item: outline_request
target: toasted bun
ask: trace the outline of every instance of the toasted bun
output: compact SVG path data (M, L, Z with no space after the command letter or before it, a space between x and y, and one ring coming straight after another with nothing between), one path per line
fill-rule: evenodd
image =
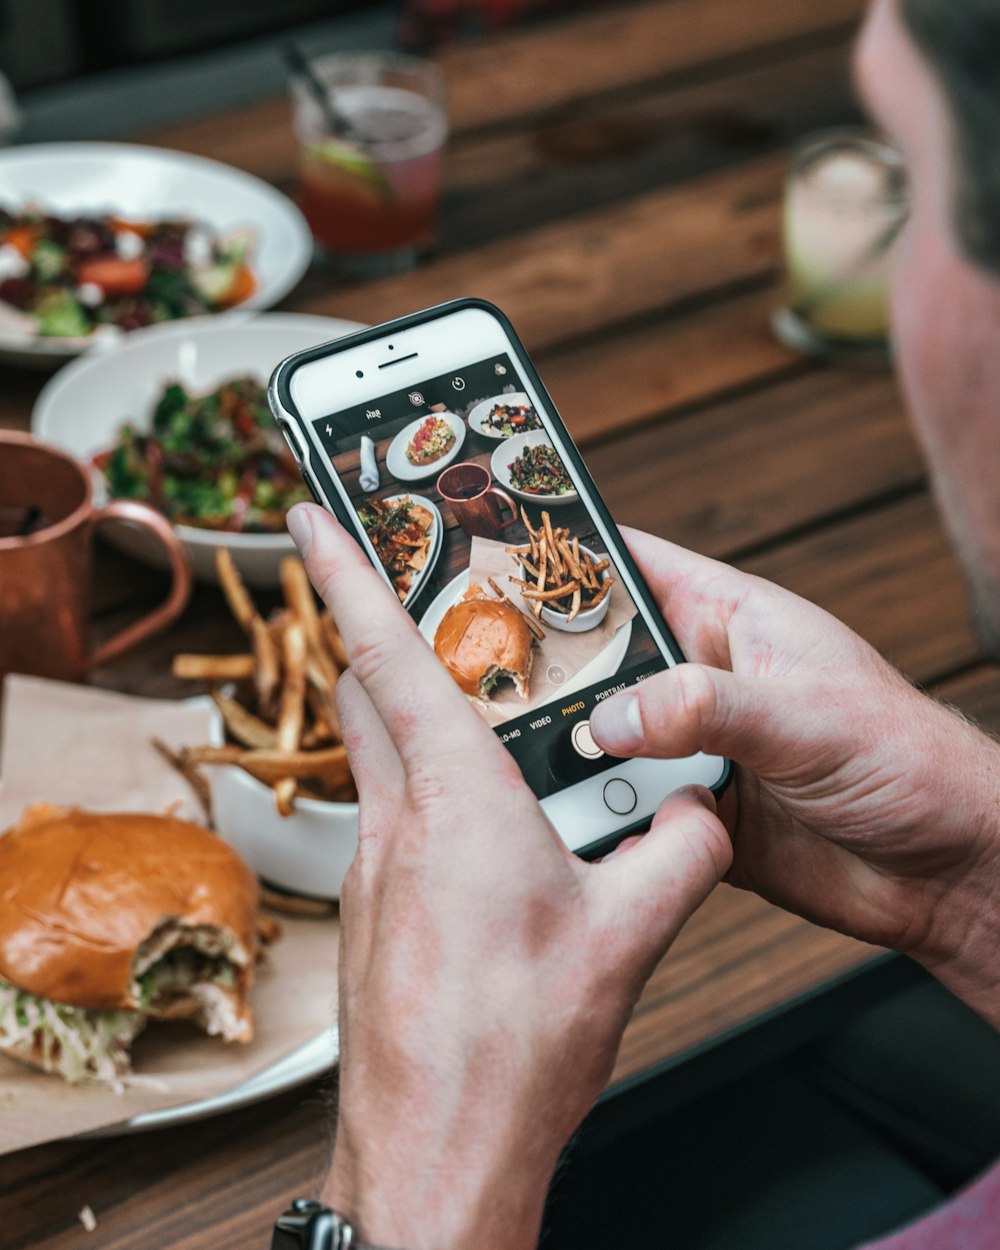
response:
M474 698L484 698L483 683L496 675L512 676L521 698L526 697L532 657L532 635L520 612L510 604L483 596L478 587L471 587L468 595L447 610L435 634L434 650L463 692Z
M258 884L255 874L225 842L200 826L174 818L144 814L110 814L49 808L28 810L20 823L0 837L0 979L35 996L99 1011L138 1007L128 990L135 974L149 964L154 953L182 943L213 948L246 973L240 979L250 982L255 954Z

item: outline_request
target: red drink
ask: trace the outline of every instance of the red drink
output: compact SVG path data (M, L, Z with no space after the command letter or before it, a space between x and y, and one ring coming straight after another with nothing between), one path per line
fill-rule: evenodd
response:
M329 58L316 63L320 77L330 84L338 115L350 123L348 134L332 136L316 103L307 97L298 99L297 130L302 144L299 203L317 241L336 254L365 258L401 256L411 261L414 252L432 240L440 199L442 152L447 122L440 102L425 92L398 84L401 71L397 68L392 83L387 72L374 82L372 73L357 73L353 82L344 80L349 69L372 64L369 58Z

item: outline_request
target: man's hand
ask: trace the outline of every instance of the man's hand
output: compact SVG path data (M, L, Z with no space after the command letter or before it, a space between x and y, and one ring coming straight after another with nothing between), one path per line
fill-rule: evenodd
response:
M349 536L321 509L305 504L292 511L289 524L311 577L338 622L352 666L337 685L340 716L361 802L360 846L342 890L340 1123L325 1199L356 1220L364 1240L422 1250L524 1250L535 1245L548 1183L562 1147L606 1083L627 1021L644 982L682 925L730 866L731 845L707 791L680 792L664 802L647 836L630 840L600 865L585 864L567 852L499 740L432 656L414 625Z
M909 953L937 972L948 985L1000 1025L1000 747L957 715L915 690L867 644L827 613L780 588L641 533L627 532L630 547L689 661L598 706L590 720L593 735L608 752L679 758L698 750L730 756L739 764L735 802L723 806L734 835L734 863L728 880L821 924Z

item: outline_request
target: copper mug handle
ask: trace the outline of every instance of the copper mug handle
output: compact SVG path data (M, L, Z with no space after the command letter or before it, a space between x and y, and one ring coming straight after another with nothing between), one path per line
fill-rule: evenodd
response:
M509 520L501 522L499 528L502 529L507 527L517 521L519 515L517 506L511 496L505 491L495 485L491 484L488 488L487 492L500 498L510 508L511 516Z
M170 592L162 604L135 622L127 626L95 649L87 661L87 668L100 665L118 656L166 628L180 615L189 601L192 589L192 575L189 555L165 517L150 506L133 501L116 500L94 511L93 520L95 525L111 519L121 519L141 525L151 530L161 543L168 558L172 581Z

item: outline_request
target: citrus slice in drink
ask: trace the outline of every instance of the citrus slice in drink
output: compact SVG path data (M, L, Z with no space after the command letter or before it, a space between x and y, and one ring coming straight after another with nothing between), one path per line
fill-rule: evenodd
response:
M327 139L307 147L305 153L325 183L336 185L354 199L365 200L375 205L381 205L392 201L394 196L392 187L382 170L370 155L358 148L337 140Z

